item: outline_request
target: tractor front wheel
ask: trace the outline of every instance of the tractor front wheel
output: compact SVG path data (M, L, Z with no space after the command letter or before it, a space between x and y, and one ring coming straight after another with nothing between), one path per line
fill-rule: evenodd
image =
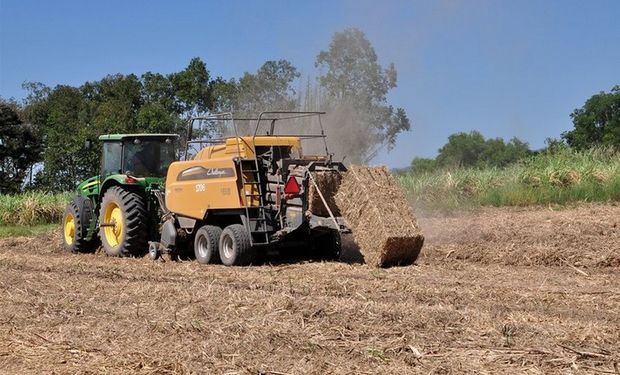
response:
M103 247L107 255L112 256L132 256L143 255L148 249L147 241L146 210L146 206L143 198L138 194L134 192L126 190L119 186L115 186L108 189L105 193L103 197L100 210L99 231Z
M63 244L65 250L72 253L90 251L96 246L96 237L88 241L86 240L88 229L92 216L92 204L90 199L80 196L75 196L72 200L66 207L62 222L63 226Z

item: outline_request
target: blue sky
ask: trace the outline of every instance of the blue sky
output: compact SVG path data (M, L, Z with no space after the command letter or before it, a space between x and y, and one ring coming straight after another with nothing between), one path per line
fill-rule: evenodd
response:
M0 0L0 97L23 99L22 81L39 81L49 85L65 84L76 85L114 73L174 72L183 69L192 57L200 56L213 74L227 78L240 76L244 71L255 71L264 61L283 58L290 60L306 76L315 74L314 61L319 51L327 47L334 32L356 26L366 33L383 64L394 62L398 71L398 87L389 94L389 102L405 108L413 123L412 131L401 135L393 152L381 152L375 161L394 167L407 166L414 156L432 157L451 133L478 130L488 137L518 137L529 142L533 148L542 148L546 137L554 137L571 128L569 114L590 96L620 83L620 0L564 1L523 0L359 1L107 1L103 2Z

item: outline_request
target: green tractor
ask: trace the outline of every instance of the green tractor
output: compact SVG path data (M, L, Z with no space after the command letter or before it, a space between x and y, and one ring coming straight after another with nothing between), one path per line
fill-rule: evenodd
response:
M168 167L175 159L175 142L179 135L173 134L114 134L98 137L103 142L100 174L81 182L77 188L77 194L67 206L63 219L63 239L65 249L70 252L79 252L92 251L100 242L107 255L115 256L143 255L148 249L148 241L160 238L157 231L162 213L164 182Z

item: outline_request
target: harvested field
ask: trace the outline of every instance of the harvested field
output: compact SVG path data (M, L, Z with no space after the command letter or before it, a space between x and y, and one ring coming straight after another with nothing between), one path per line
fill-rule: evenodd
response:
M99 254L64 254L56 235L0 241L0 373L232 373L238 374L363 373L405 373L446 374L479 373L577 374L620 373L620 207L607 205L585 205L570 209L487 209L454 217L419 219L427 241L417 265L385 269L340 263L297 263L234 268L200 265L194 262L153 262L146 259L115 259Z
M523 208L501 209L481 209L472 214L459 215L441 218L428 218L424 220L424 228L429 246L422 252L427 261L431 262L446 258L469 261L484 264L520 265L527 266L573 266L586 268L609 267L620 267L620 206L592 204L579 206L569 209L541 209Z

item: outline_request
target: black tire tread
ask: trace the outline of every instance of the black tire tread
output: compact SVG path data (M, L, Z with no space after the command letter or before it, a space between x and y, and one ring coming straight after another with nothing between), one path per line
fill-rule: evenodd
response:
M219 251L219 242L222 231L223 230L219 227L211 225L205 225L198 230L195 235L194 247L194 251L196 258L199 263L206 264L212 264L221 263ZM198 251L198 245L197 240L200 235L204 235L207 239L208 243L214 245L215 248L211 251L210 258L206 260L206 262L199 260Z
M255 249L252 248L249 235L245 227L240 224L233 224L224 229L221 237L223 237L225 233L229 233L233 239L234 245L236 249L236 255L228 265L222 257L222 260L226 265L243 266L251 264L255 257Z
M88 229L93 212L91 203L89 199L78 195L76 196L68 203L63 216L63 242L65 250L72 253L91 251L97 243L97 239L96 237L90 240L86 240ZM64 222L66 217L69 213L73 215L75 224L75 234L74 241L70 246L64 242Z
M126 190L119 186L113 186L106 191L102 200L100 216L100 223L103 223L105 208L105 204L110 200L115 200L123 212L125 221L124 225L125 235L121 244L116 252L106 250L103 228L100 229L102 241L107 254L113 256L137 256L142 255L148 250L147 237L148 233L146 223L147 217L146 206L143 198L138 194L134 192Z

